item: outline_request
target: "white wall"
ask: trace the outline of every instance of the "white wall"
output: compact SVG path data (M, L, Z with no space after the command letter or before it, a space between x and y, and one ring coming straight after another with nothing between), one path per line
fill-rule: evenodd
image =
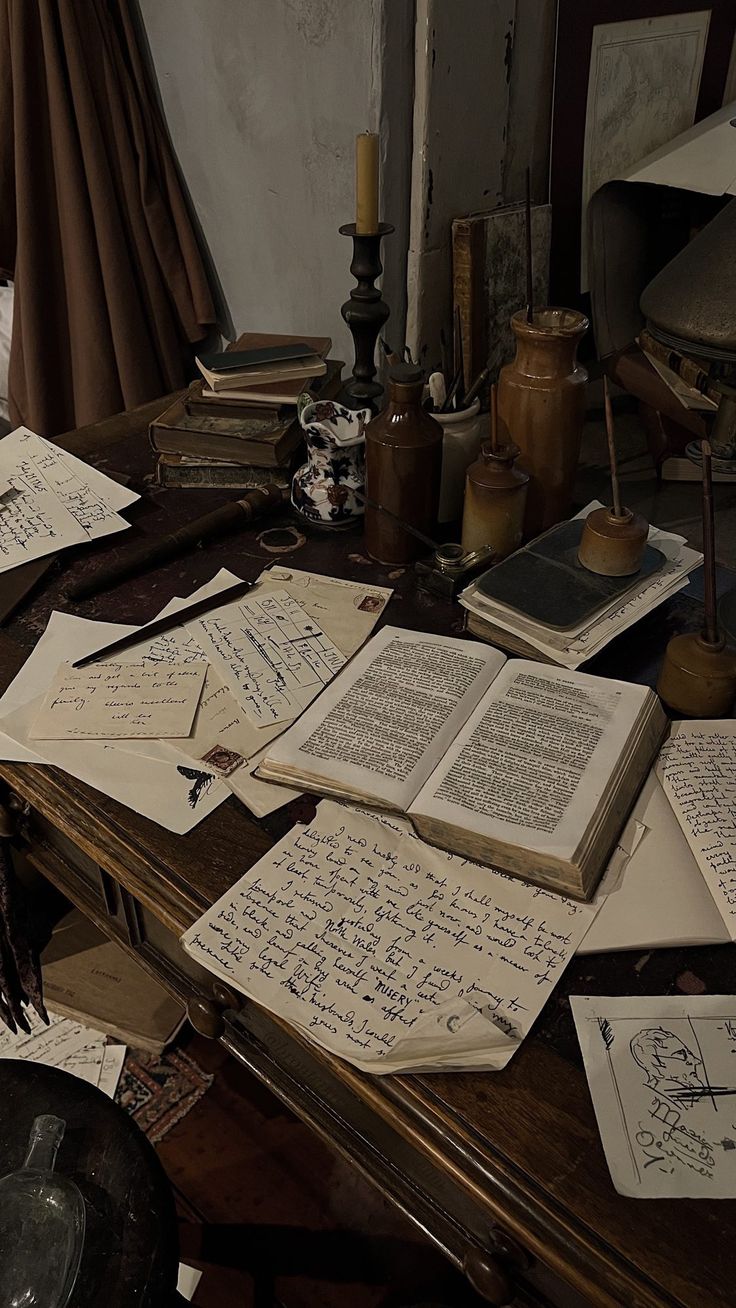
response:
M412 81L413 0L139 0L171 136L237 331L265 330L332 335L334 353L352 363L352 344L339 312L351 285L349 240L338 235L338 225L354 220L354 137L360 130L382 130L383 217L400 226L386 251L385 294L395 312L389 326L403 340L404 271L407 237Z

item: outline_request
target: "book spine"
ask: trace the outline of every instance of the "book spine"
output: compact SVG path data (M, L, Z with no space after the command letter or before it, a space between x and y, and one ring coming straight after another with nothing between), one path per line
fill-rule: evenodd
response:
M157 484L164 487L210 489L250 489L272 483L286 488L290 485L291 477L280 469L245 466L238 468L210 468L200 465L173 465L159 458L156 469Z
M688 386L718 403L721 396L711 382L708 372L692 360L667 346L653 337L648 330L644 329L639 334L639 342L641 349L677 374Z
M465 367L464 383L467 388L485 365L488 353L483 320L483 282L484 230L483 223L473 219L455 219L452 224L452 257L454 306L459 309Z

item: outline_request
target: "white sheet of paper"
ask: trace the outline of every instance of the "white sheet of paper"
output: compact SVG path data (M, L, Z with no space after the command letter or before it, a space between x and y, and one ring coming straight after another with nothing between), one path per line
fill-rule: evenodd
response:
M188 764L156 740L144 740L135 753L135 742L125 742L122 748L100 740L45 740L42 753L35 753L34 761L53 764L154 821L179 835L188 832L227 798L229 791L207 767ZM91 623L68 613L53 612L42 638L45 649L35 649L34 671L16 697L24 698L30 685L43 678L46 686L61 657L75 659L96 649L116 633L109 623ZM30 731L41 703L38 699L24 702L3 720L4 731L14 743L13 760L17 757L18 746L27 746Z
M0 1028L0 1057L8 1057L44 1063L49 1066L60 1066L71 1056L80 1052L90 1041L90 1031L71 1019L49 1014L50 1021L48 1026L29 1008L24 1012L31 1029L31 1035L20 1032L14 1035L6 1027Z
M185 737L190 734L205 678L206 664L196 661L189 664L157 665L109 661L78 668L64 662L57 670L30 733L31 738L39 740Z
M636 1198L736 1198L736 998L709 995L677 996L601 997L573 996L571 1003L600 1134L613 1184L619 1193Z
M89 621L56 611L52 613L45 632L0 701L4 734L0 734L0 755L4 760L53 764L177 834L185 834L229 796L228 787L203 766L197 766L159 741L127 742L122 746L97 741L47 742L42 753L28 745L28 733L38 707L34 702L46 688L61 660L79 658L111 640L136 629L130 626ZM209 594L214 594L239 580L233 573L223 570L191 596L174 599L160 613L165 614Z
M643 828L643 835L630 857L623 873L612 881L606 873L596 897L603 902L579 947L579 954L728 942L729 933L654 771L647 779L619 842L628 846L638 828Z
M98 1084L98 1088L110 1098L114 1099L122 1071L127 1050L125 1045L111 1044L105 1044L101 1069Z
M202 1272L196 1269L180 1264L178 1277L177 1290L182 1297L188 1301L191 1301L202 1276Z
M732 720L674 722L669 738L663 745L657 764L657 773L711 894L726 925L731 939L736 939L736 721Z
M136 500L138 496L26 428L20 427L5 437L0 448L0 479L10 483L13 490L2 499L3 511L0 515L0 572L33 558L39 558L65 547L125 529L130 524L116 512Z
M596 910L431 848L397 824L386 822L362 810L324 800L313 823L295 828L181 938L185 949L203 965L258 1002L301 1028L309 1038L366 1070L376 1072L443 1067L502 1068L517 1049L573 953Z
M51 487L85 533L88 539L96 539L125 529L129 525L117 511L134 503L140 496L76 457L62 450L44 438L37 437L26 429L22 429L37 441L46 456L39 464Z
M284 589L267 594L247 596L190 624L188 629L217 668L250 719L261 727L292 720L319 692L345 663L345 657L301 604Z
M62 1069L92 1085L98 1087L103 1064L105 1044L104 1037L100 1036L67 1057L61 1065Z
M621 180L679 188L719 196L736 193L736 134L732 126L736 113L736 101L731 100L722 107L644 158L632 169L621 174Z

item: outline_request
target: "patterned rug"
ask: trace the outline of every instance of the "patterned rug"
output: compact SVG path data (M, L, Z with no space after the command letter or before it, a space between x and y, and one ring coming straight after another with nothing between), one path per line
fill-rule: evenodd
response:
M126 1057L115 1101L128 1111L153 1144L160 1142L172 1128L184 1118L212 1085L214 1077L206 1072L186 1053L174 1049L160 1056L137 1051L129 1051Z

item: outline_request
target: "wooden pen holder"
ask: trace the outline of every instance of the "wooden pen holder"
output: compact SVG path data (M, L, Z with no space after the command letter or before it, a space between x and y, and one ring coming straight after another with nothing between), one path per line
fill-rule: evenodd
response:
M648 525L644 517L624 508L618 516L612 508L601 508L590 513L586 519L578 552L578 560L584 568L599 575L612 576L626 576L634 574L640 570L648 536Z

